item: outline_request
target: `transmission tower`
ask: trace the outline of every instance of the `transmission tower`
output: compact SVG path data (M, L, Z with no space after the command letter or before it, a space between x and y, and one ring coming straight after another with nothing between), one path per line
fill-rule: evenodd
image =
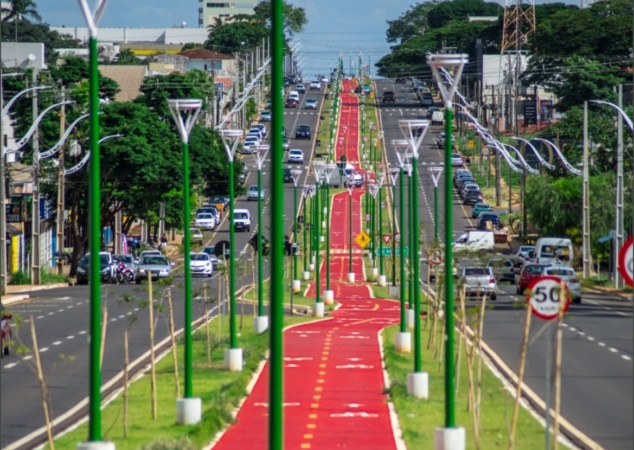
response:
M518 51L521 50L522 44L526 43L529 34L535 31L535 6L533 0L528 0L524 2L521 0L505 0L503 26L503 34L501 52L512 50Z

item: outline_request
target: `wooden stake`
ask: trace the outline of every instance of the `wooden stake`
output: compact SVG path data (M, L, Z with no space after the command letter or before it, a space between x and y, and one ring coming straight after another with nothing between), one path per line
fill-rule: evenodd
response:
M38 379L40 386L40 390L45 422L47 430L48 442L51 450L54 450L54 442L50 420L47 398L47 391L43 374L37 341L33 317L31 314L30 318L31 330L33 345L33 351L35 360Z
M462 348L463 342L466 338L466 330L464 312L464 308L461 306L461 312L462 316L460 319L460 328L461 330L459 338L458 343L455 362L455 396L457 397L459 391L460 379L460 368ZM459 301L461 305L464 305L464 288L459 293ZM465 351L466 349L466 342L465 344Z
M128 424L128 379L129 375L128 371L129 365L129 355L128 332L127 328L124 332L124 365L123 396L123 434L124 438L127 438Z
M531 317L532 313L530 304L527 304L522 344L520 352L520 363L518 371L518 376L515 399L509 437L509 441L508 450L514 450L514 439L516 428L522 389L523 378L524 374L529 335ZM548 420L548 411L546 414L546 420Z
M108 311L105 305L102 310L103 311L102 316L102 332L101 336L100 357L100 371L103 366L103 360L105 347L106 333L108 320Z
M477 390L476 401L477 423L481 432L481 402L482 380L482 342L483 328L486 305L487 296L483 295L482 303L479 318L478 330L477 334L478 356ZM479 442L477 444L479 447Z
M148 291L149 301L148 303L150 328L150 346L151 368L151 403L152 419L157 420L157 407L156 384L155 358L154 347L154 330L153 307L153 289L151 272L148 270L148 285L149 293Z
M208 314L207 291L207 285L204 283L203 288L204 305L205 323L206 336L207 352L207 363L210 368L211 366L211 342L209 324Z
M172 351L174 370L175 386L175 390L176 398L181 398L180 393L179 371L177 351L176 345L175 332L174 319L173 308L173 304L171 294L171 289L168 289L168 298L169 318L169 322L171 341Z
M554 450L558 449L559 422L560 412L561 380L562 348L563 331L562 326L564 314L564 308L567 301L566 292L566 287L563 279L561 282L559 295L560 301L559 303L560 307L557 322L557 335L556 342L555 365L555 409L553 429L554 446Z

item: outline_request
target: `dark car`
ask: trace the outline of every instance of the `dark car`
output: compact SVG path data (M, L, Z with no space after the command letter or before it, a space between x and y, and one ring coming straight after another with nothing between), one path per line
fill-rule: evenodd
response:
M398 77L395 79L395 83L398 84L402 84L406 83L406 82L405 78L401 77Z
M283 179L284 183L292 183L293 181L293 179L291 173L291 169L289 168L284 168L283 175Z
M296 129L295 138L296 139L311 139L311 129L309 125L298 125Z
M297 108L298 104L298 102L296 99L290 98L286 100L285 105L286 108Z
M477 203L482 202L482 196L481 192L477 191L468 191L465 195L463 199L463 204L468 205L473 205Z
M111 283L115 281L114 270L114 264L115 262L112 255L107 252L100 252L99 257L100 265L99 270L102 282ZM78 265L76 276L78 285L88 284L89 280L90 266L90 254L88 253L82 257Z
M392 91L384 91L382 97L382 101L383 103L390 102L394 103L395 101L395 93Z
M489 221L493 229L497 229L501 227L501 222L499 216L495 214L491 213L484 213L480 215L477 230L487 230L488 228L487 224Z

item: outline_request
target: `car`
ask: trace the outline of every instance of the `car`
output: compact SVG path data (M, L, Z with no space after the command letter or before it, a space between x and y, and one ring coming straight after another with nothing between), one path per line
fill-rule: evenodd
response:
M298 84L295 86L295 90L299 93L304 94L306 92L306 88L305 88L304 84Z
M462 197L463 201L467 193L472 192L476 192L481 194L481 191L479 185L475 182L467 182L462 185L460 192L461 199Z
M291 98L287 98L285 105L286 108L297 108L298 104L299 103L297 99Z
M502 225L499 216L492 212L484 212L480 214L478 221L478 230L487 230L487 222L490 222L493 228L497 228Z
M272 115L270 111L266 110L260 112L260 122L270 122L272 119Z
M487 263L487 267L491 267L494 275L498 282L508 281L512 284L515 284L514 261L508 258L491 258Z
M462 175L467 175L472 176L471 170L463 168L459 168L457 169L456 169L453 175L453 180L455 185L455 183L457 178L461 176Z
M99 269L101 276L101 281L111 283L115 281L115 261L111 253L103 251L99 253L99 257L100 265ZM76 276L78 286L79 285L85 285L89 283L90 261L90 253L88 253L83 256L78 265Z
M192 276L201 275L211 277L213 273L213 265L208 254L204 252L200 252L196 253L190 253L190 268Z
M283 149L285 150L289 150L290 148L291 143L290 139L284 138L283 141Z
M492 209L491 205L487 203L481 202L479 202L475 204L474 205L471 216L473 218L478 218L480 213L483 211L491 211Z
M209 203L216 206L220 211L221 213L228 208L230 199L228 197L220 195L214 195L209 198Z
M517 251L516 251L514 255L516 258L524 260L531 259L531 254L534 258L535 249L535 245L520 245Z
M221 210L220 209L218 205L214 204L206 204L200 208L196 211L196 215L197 215L201 213L210 213L214 214L217 224L219 224L222 218Z
M395 93L392 91L384 91L382 95L382 102L385 103L390 102L394 103L395 101Z
M213 230L217 225L215 215L212 213L201 213L196 216L194 223L196 227L203 229L209 230Z
M321 83L318 81L311 81L310 84L309 89L312 90L320 90L321 88Z
M461 274L457 283L458 290L464 289L466 296L476 295L479 296L487 295L492 300L496 300L497 288L497 283L491 267L463 267Z
M269 98L268 97L265 101L265 108L267 108L267 109L272 107L272 100Z
M309 125L302 124L297 126L295 134L295 139L311 139L311 129Z
M321 83L328 83L328 78L326 76L322 75L317 77L319 78L319 81ZM312 85L312 82L311 83Z
M289 168L284 168L283 175L283 179L284 183L293 183L293 179L291 171L293 169Z
M462 156L458 153L452 153L451 158L451 163L452 167L462 167L463 165L463 161Z
M427 92L423 93L422 93L420 97L420 101L422 106L433 106L433 97L431 93Z
M481 193L478 189L478 191L470 191L466 192L463 196L463 204L468 205L477 204L475 203L481 202L483 198Z
M216 270L220 264L220 261L215 253L215 246L205 246L202 252L207 254L212 264L212 270Z
M316 110L318 105L318 103L316 99L314 98L307 98L305 101L305 109L312 109Z
M573 268L565 266L550 266L545 269L542 274L544 276L554 276L559 278L564 281L569 291L572 303L581 303L581 284Z
M549 267L549 265L541 264L525 264L522 269L520 273L516 278L516 285L517 283L516 293L519 295L523 294L528 287L531 282L542 275L545 269Z
M250 218L251 218L249 210L245 209L234 209L234 227L237 232L239 230L244 231L250 231Z
M260 190L257 184L256 184L249 186L249 187L247 191L247 200L249 201L258 199L258 195L261 199L265 199L265 189Z
M190 228L190 241L193 242L198 242L199 246L203 244L203 236L202 231L198 228Z
M443 111L435 111L432 113L431 120L431 125L442 125L444 122L444 116L442 112Z
M303 164L304 160L304 155L302 150L296 149L291 149L289 152L287 163L291 164L289 163Z
M261 125L254 125L250 127L248 135L254 135L258 137L262 140L265 138L267 131L266 127L264 125L260 124Z
M405 78L403 77L397 77L395 80L395 84L405 84L406 82Z
M441 111L439 107L431 106L430 105L427 109L426 117L427 119L431 119L433 115L433 113L437 111ZM444 138L444 134L446 133L441 133L443 136Z
M144 280L148 279L149 275L151 274L152 281L163 278L168 278L171 274L172 263L163 255L156 255L152 254L150 255L146 255L142 257L136 267L135 274L135 280L136 284L140 284Z

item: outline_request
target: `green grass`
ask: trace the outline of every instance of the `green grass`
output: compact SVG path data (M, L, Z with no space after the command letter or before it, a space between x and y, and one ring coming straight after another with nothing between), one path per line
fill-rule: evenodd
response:
M427 350L429 332L425 330L421 333L422 347L422 369L429 374L429 400L415 399L407 395L407 374L413 372L413 355L396 353L394 349L394 336L398 331L398 326L393 326L384 330L383 335L386 365L392 385L388 390L397 412L407 447L413 449L429 449L434 447L434 432L435 428L444 426L445 403L444 398L444 365L440 361L438 356L434 359L434 348ZM513 406L513 398L503 387L501 382L483 365L482 381L480 449L507 449L508 437ZM459 382L459 390L455 400L456 424L466 428L467 449L475 449L472 415L467 411L468 377L463 345L461 359ZM542 426L524 409L520 409L515 441L516 450L543 448L545 432ZM436 341L439 344L441 336L439 331ZM459 343L456 337L456 350Z
M176 399L172 356L168 353L156 366L157 382L158 416L156 420L151 419L150 378L148 373L130 386L128 393L128 437L123 437L123 402L121 394L102 410L102 439L114 442L118 450L137 450L148 444L163 440L171 441L187 438L193 444L192 448L200 448L211 441L215 434L232 422L232 411L246 394L246 387L259 363L265 356L269 341L269 334L256 335L253 331L253 317L247 316L237 321L240 325L238 341L243 351L244 369L240 372L230 372L223 369L224 352L228 345L228 330L227 319L223 320L222 333L218 336L218 323L214 320L209 325L212 336L212 366L207 365L205 332L203 327L195 333L193 343L193 395L202 399L203 411L202 421L198 425L184 426L175 423L175 413ZM88 436L88 425L84 423L74 430L55 440L55 448L59 450L74 450L79 442L85 441ZM183 344L178 342L179 378L183 382ZM285 325L300 323L311 319L297 317L285 317ZM185 441L181 441L168 448L185 449Z

